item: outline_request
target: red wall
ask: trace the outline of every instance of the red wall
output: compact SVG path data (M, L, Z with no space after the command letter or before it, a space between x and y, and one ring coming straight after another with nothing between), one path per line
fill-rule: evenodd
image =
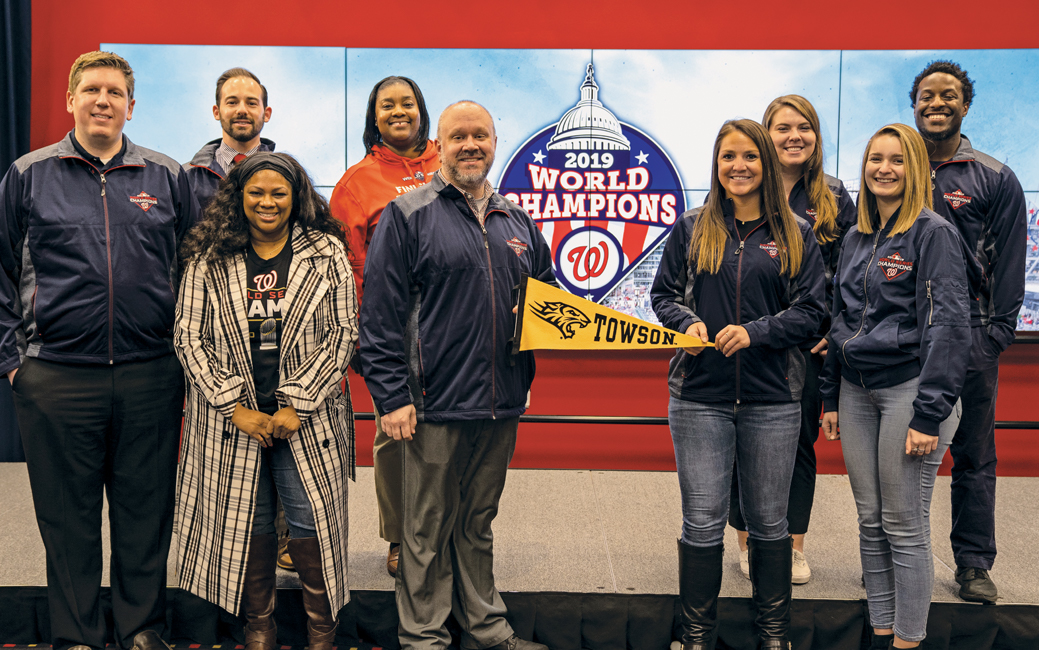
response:
M744 3L600 0L424 3L347 2L328 0L297 4L260 0L237 4L186 0L159 3L152 0L98 6L62 0L33 1L32 148L58 141L73 125L64 103L69 68L75 57L105 42L184 44L301 45L356 47L574 48L625 49L902 49L1039 48L1039 4L1033 0L1009 0L984 10L975 0L913 1L895 5L811 0L795 4L749 0ZM539 372L534 387L531 413L665 416L667 352L624 352L620 353L539 353ZM513 466L526 467L673 469L674 461L667 426L645 426L523 425ZM1039 368L1039 346L1015 345L1002 358L998 420L1039 420L1039 410L1033 407L1034 378ZM1001 475L1039 475L1039 431L998 432ZM817 445L821 472L843 472L839 445L822 441ZM372 423L358 424L359 462L370 465ZM370 403L362 381L351 379L357 410L368 410Z

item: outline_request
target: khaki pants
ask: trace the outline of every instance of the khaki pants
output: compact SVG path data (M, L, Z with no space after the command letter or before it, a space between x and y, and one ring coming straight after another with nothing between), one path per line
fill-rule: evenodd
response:
M399 639L403 650L429 650L448 647L452 639L445 623L451 613L461 628L461 648L468 649L488 648L510 637L514 632L505 618L507 609L494 584L492 523L497 513L508 466L514 452L519 417L507 419L432 423L418 422L414 439L401 443L404 450L404 500L403 537L397 575L396 596L399 618Z
M376 433L373 448L374 473L380 525L380 535L385 541L396 544L401 542L402 476L402 447L400 443L384 433L381 423L381 416L373 402L373 410L375 415Z

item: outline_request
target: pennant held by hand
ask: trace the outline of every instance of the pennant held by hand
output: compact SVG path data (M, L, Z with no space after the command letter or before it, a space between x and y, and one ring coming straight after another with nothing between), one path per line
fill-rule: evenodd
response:
M703 343L699 338L672 331L584 299L526 276L521 284L516 337L519 342L518 351L541 349L579 350L600 349L640 349L690 347L713 347L714 343Z

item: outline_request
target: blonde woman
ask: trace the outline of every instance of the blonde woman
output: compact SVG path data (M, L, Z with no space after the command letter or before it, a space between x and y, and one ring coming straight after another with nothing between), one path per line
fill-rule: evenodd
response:
M811 579L811 571L805 556L805 535L808 529L814 500L816 477L816 458L814 446L819 434L819 419L822 404L819 379L826 353L826 333L830 326L829 311L832 301L832 278L837 265L842 237L855 224L857 216L855 204L841 181L823 172L823 144L818 114L808 100L798 95L785 95L775 99L766 108L762 123L768 131L777 153L783 186L791 211L811 225L822 254L825 277L826 315L819 329L799 344L806 363L804 387L801 397L801 420L797 452L788 501L787 518L792 540L792 584L805 584ZM740 568L745 577L749 578L746 525L742 515L736 486L734 481L730 507L729 523L737 530L740 549Z
M738 459L739 489L749 532L750 558L760 648L787 649L791 587L791 548L786 519L787 497L797 446L805 359L797 345L817 331L823 316L823 272L819 248L810 225L792 214L785 200L776 152L767 131L755 121L737 120L724 123L715 142L709 202L681 216L668 240L651 292L654 311L665 327L715 342L716 348L681 348L671 362L669 417L682 495L683 523L679 547L680 593L683 615L681 641L683 650L713 649L729 493L734 459Z
M924 640L933 581L929 505L937 470L960 420L959 395L963 385L970 349L970 326L964 246L954 227L931 210L930 170L924 141L913 128L900 124L884 126L870 140L863 159L857 224L845 237L835 280L829 352L822 379L824 404L823 433L829 440L840 439L858 512L861 560L874 636L871 648L915 648Z

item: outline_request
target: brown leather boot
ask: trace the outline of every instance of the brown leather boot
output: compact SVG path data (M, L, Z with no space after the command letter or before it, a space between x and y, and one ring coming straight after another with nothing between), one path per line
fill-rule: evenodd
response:
M277 629L273 616L275 606L277 538L274 534L252 536L247 558L242 598L242 606L246 616L245 635L245 650L275 650Z
M288 550L292 558L302 586L303 604L308 617L308 632L309 650L332 650L334 643L337 625L327 592L322 567L320 547L316 537L299 539L289 539Z

